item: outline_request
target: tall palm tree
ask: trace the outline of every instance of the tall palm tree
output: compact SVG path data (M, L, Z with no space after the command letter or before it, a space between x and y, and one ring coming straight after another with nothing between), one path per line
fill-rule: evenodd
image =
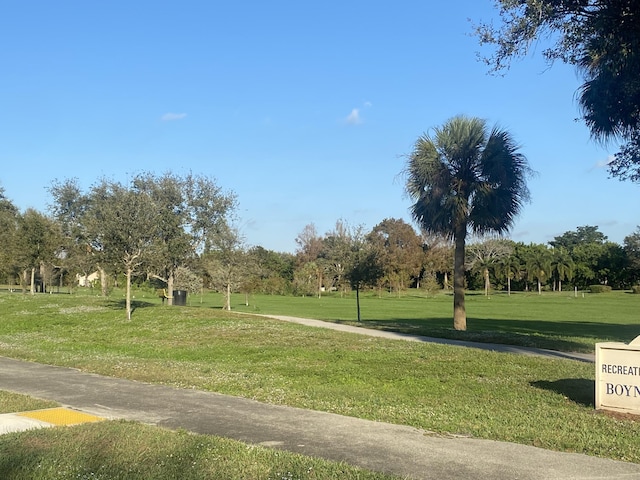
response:
M552 263L552 258L551 253L544 245L532 244L525 260L527 273L529 281L536 280L538 293L540 296L541 294L542 283L549 279L551 275Z
M552 255L551 266L552 272L558 280L558 291L562 291L562 280L571 280L573 277L573 270L575 265L569 253L565 248L560 247L552 250Z
M466 331L466 314L464 301L465 255L466 236L468 231L481 235L489 233L502 234L509 230L529 195L525 180L530 171L527 162L509 133L495 126L489 130L484 119L456 116L446 122L443 126L435 128L432 135L425 134L418 139L410 156L406 170L406 190L412 201L411 214L416 221L426 232L444 235L454 240L454 329Z
M512 253L513 254L501 258L498 265L498 269L501 274L506 278L507 282L507 288L509 297L511 293L511 280L518 277L520 275L522 268L521 262L516 255Z

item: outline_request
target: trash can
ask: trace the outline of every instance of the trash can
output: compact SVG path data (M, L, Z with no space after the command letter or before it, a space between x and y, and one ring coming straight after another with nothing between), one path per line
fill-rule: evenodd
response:
M173 293L173 305L180 306L186 306L187 291L185 290L174 290Z

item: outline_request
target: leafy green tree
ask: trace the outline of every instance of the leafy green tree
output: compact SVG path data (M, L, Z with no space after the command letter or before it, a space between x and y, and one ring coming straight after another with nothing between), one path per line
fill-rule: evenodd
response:
M0 186L0 274L3 278L7 278L15 274L17 266L15 261L16 255L18 224L19 224L20 214L18 208L4 195L4 189Z
M33 209L28 209L19 218L16 236L16 260L23 273L23 285L29 282L31 295L35 293L35 278L37 270L43 271L46 264L53 264L58 257L62 241L58 224L48 217ZM26 278L30 270L30 279Z
M96 259L92 251L87 233L86 219L85 215L89 206L89 198L82 191L76 178L63 181L54 180L48 190L52 200L49 206L49 210L55 220L60 226L63 239L61 263L69 274L77 274L85 278L97 268Z
M261 291L262 293L283 295L290 292L291 286L293 280L295 265L295 257L293 254L268 250L260 246L256 246L249 249L247 253L252 258L252 262L256 267L256 274L254 278L256 284L253 290Z
M369 235L369 241L375 244L379 252L382 252L381 260L383 265L385 276L390 283L390 288L395 289L398 294L410 285L413 280L418 280L424 264L424 252L422 240L416 233L413 227L401 219L387 218L375 226Z
M352 239L350 229L347 223L342 220L337 220L334 230L327 232L322 240L322 246L317 263L322 266L323 274L323 285L326 290L330 290L335 286L343 294L348 287L345 275L347 262L349 257Z
M634 232L624 238L624 249L628 262L629 276L629 280L632 285L637 285L640 281L640 226L638 226Z
M606 241L603 246L601 255L597 260L597 264L596 268L598 283L608 285L615 289L627 288L633 285L629 278L629 261L627 256L623 247L614 242Z
M101 264L112 265L119 271L124 273L126 278L126 316L129 321L132 313L131 302L131 284L133 276L141 271L140 267L148 261L157 233L156 206L148 193L126 187L119 183L104 179L90 189L90 205L87 216L88 235L91 240L92 249L98 257Z
M309 269L312 267L316 269L313 275L316 287L315 293L320 299L324 280L325 262L321 259L323 247L323 238L317 232L315 225L312 223L305 226L302 232L297 236L295 240L298 245L296 252L297 264L294 274L294 281L295 289L304 291L310 277Z
M600 283L598 276L598 268L599 260L604 252L604 244L591 242L577 245L572 252L572 258L574 258L575 264L574 281L577 286L584 289L593 284Z
M455 241L454 266L454 329L466 330L466 315L464 299L465 255L466 236L469 230L479 235L490 233L502 234L509 230L529 195L525 179L530 170L525 157L518 151L518 147L509 133L496 127L489 130L483 119L457 116L435 129L433 135L424 135L418 139L408 161L406 190L413 203L411 210L413 217L425 232L448 236Z
M175 276L178 267L185 267L206 249L211 250L220 244L222 238L229 235L228 221L235 208L236 203L235 194L222 192L214 180L206 177L189 174L183 177L168 172L161 175L150 173L139 174L132 180L132 189L149 196L154 206L156 232L148 260L152 276L167 284L168 303L172 305Z
M502 21L497 28L491 23L482 23L475 28L481 44L488 44L495 47L494 55L483 58L493 71L502 71L508 67L512 59L525 56L533 48L539 48L539 40L549 40L548 48L543 50L543 54L550 64L557 60L576 66L584 81L578 92L578 98L584 120L594 137L600 140L619 139L625 142L611 164L611 174L636 181L640 180L640 83L637 78L640 67L640 3L636 0L498 0L496 4Z
M453 258L453 249L450 242L438 236L429 236L429 238L425 235L423 238L423 248L424 252L423 261L423 277L434 278L440 274L442 281L442 287L446 290L450 289L449 279L451 275L454 263Z
M561 235L554 238L549 244L556 249L565 249L574 263L572 280L575 285L581 288L585 288L594 283L608 284L608 273L603 263L609 247L607 247L607 237L599 231L597 226L583 226L577 227L576 231L568 231Z
M590 225L577 227L576 231L568 231L559 236L554 237L554 239L548 243L555 248L565 248L570 254L577 246L588 243L593 243L602 244L608 239L603 233L599 231L597 226L591 226Z
M320 270L316 262L310 261L296 267L294 273L293 288L295 294L304 296L311 295L319 295L319 286L321 282Z
M219 231L209 246L210 250L203 255L203 263L215 289L223 293L224 299L223 309L231 311L231 294L236 291L249 279L254 268L249 262L250 258L246 253L244 242L237 228L229 227L224 231Z

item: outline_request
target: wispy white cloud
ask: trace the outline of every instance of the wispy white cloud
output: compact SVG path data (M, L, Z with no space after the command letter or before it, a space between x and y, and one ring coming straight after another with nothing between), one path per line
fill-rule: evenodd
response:
M360 116L360 112L358 108L354 108L349 115L345 118L345 122L348 124L353 125L361 124L362 120Z
M162 114L161 120L164 121L175 121L184 119L187 115L186 113L167 113L163 115Z
M348 115L342 120L346 123L350 125L356 125L363 124L364 120L361 114L361 108L353 108L349 115ZM363 104L363 108L371 108L373 103L369 101L365 101Z

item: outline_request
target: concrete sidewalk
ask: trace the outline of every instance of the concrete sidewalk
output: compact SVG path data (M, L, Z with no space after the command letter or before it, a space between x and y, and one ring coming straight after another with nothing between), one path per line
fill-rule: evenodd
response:
M596 458L578 454L560 453L522 445L468 438L443 437L413 428L294 408L264 404L247 399L193 390L185 390L83 373L78 370L44 365L0 357L0 389L56 401L66 407L95 416L110 419L128 419L174 429L180 428L198 433L214 435L347 463L376 471L391 473L414 479L452 479L469 478L482 480L575 479L640 479L640 465Z

